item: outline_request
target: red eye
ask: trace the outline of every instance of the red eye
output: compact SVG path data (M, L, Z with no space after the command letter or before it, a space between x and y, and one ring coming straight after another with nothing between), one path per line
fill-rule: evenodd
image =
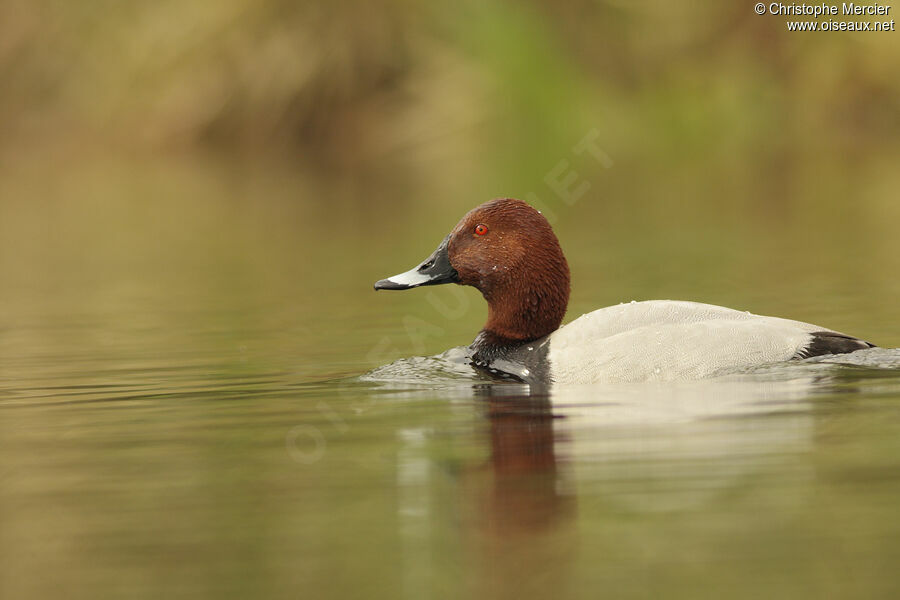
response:
M482 236L488 233L488 229L485 225L481 224L480 224L475 227L474 231L476 235Z

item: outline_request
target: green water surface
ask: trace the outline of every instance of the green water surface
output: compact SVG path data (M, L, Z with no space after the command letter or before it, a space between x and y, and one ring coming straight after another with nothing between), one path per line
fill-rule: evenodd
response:
M262 165L233 158L188 156L170 159L63 156L7 159L0 180L0 592L3 598L855 598L896 598L900 592L900 374L895 353L847 366L817 363L719 382L565 389L535 396L518 384L497 384L411 362L407 379L360 380L360 375L399 358L430 355L470 342L487 314L477 291L446 286L393 294L372 292L373 281L409 268L426 256L467 209L495 195L539 195L554 211L554 224L571 263L574 285L568 319L615 302L656 298L696 300L821 324L891 348L900 345L897 172L875 157L845 168L794 164L789 188L767 177L739 179L738 173L767 172L762 164L710 172L702 165L660 165L651 179L627 156L595 174L591 192L572 204L555 200L537 178L504 187L489 179L417 178L414 174L324 173L307 167Z

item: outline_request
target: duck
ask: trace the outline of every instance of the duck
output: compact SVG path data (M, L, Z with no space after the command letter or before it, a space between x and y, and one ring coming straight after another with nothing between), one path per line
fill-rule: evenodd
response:
M487 321L465 352L471 366L494 377L532 384L563 384L693 380L748 370L772 363L800 360L822 355L849 353L874 347L872 343L813 324L696 302L672 300L633 301L598 309L562 326L570 295L570 269L557 238L545 216L526 202L512 198L497 198L469 210L427 259L408 271L375 282L375 290L402 290L444 284L471 286L479 290L489 306Z

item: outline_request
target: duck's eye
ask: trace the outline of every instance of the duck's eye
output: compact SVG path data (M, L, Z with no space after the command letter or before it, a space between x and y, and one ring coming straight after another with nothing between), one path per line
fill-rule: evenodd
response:
M488 233L488 229L485 225L481 224L480 224L475 227L474 231L476 235L482 236Z

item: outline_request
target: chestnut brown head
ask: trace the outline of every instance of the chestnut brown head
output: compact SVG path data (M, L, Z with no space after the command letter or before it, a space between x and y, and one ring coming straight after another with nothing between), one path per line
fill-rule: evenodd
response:
M487 202L467 213L429 258L410 271L376 282L375 289L407 289L418 286L451 283L473 286L481 291L489 305L489 317L483 330L502 339L514 341L529 341L547 335L560 326L567 305L570 286L569 269L556 237L544 216L526 203L519 200L504 198Z

